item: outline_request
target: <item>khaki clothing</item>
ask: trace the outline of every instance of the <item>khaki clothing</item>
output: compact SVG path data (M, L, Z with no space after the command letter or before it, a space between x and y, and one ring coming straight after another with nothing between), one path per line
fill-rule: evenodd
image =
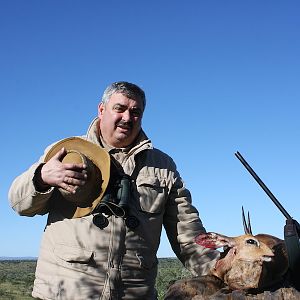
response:
M110 216L108 226L102 229L93 224L93 214L84 217L73 219L66 219L51 205L57 194L56 188L52 188L45 192L40 192L35 189L33 182L34 175L37 168L43 161L44 156L24 173L15 179L9 191L9 199L14 210L21 215L30 216L48 213L47 225L43 234L32 295L37 298L44 299L74 300L115 299L156 299L155 280L157 273L157 259L156 255L159 245L162 227L164 226L168 237L174 251L183 264L195 274L206 274L213 265L217 256L217 252L202 248L194 243L194 237L204 230L196 209L191 205L191 195L185 187L172 159L164 153L154 148L145 134L141 132L135 144L130 150L122 151L120 162L125 173L131 176L133 183L133 194L131 198L130 213L139 220L139 226L134 229L129 229L122 218ZM84 138L100 146L102 145L97 129L99 120L95 118ZM118 155L112 154L117 160Z

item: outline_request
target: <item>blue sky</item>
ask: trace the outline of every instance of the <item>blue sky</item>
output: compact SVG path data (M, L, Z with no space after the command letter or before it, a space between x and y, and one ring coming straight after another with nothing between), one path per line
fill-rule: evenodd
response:
M46 221L46 216L20 217L9 206L7 195L12 180L38 159L47 145L64 137L85 134L90 121L96 116L98 102L106 86L113 81L124 80L136 83L145 90L148 102L143 122L143 128L156 147L172 156L193 197L193 201L207 230L233 236L242 234L241 207L251 212L253 232L267 233L282 237L285 219L233 154L239 150L292 216L300 221L299 197L300 160L299 121L300 97L300 5L299 1L198 1L136 1L68 1L12 0L0 2L0 47L1 148L2 166L0 190L0 234L2 238L0 256L37 256L41 237ZM174 256L164 234L158 256Z

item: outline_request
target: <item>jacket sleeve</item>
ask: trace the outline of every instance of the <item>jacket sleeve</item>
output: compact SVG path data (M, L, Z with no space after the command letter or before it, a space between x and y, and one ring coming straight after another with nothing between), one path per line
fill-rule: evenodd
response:
M50 188L50 189L44 192L40 192L36 190L34 183L34 177L35 173L38 168L43 162L43 155L38 162L34 164L26 171L22 174L17 177L13 182L10 188L8 196L10 203L12 207L18 214L26 216L33 216L37 214L42 215L48 213L48 208L49 200L53 192L54 188Z
M195 243L194 239L198 234L206 232L199 217L199 214L196 208L191 204L191 195L188 189L186 189L182 180L178 172L176 170L175 174L167 202L164 218L164 225L169 240L173 250L178 257L187 269L188 269L196 276L208 274L215 264L217 259L219 258L219 253L220 252L205 248Z

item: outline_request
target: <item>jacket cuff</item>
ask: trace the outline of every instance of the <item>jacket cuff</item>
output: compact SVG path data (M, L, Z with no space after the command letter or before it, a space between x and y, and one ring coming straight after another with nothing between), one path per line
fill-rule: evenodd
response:
M34 173L34 175L32 179L33 184L36 191L36 192L44 194L45 193L49 192L52 188L51 186L46 184L42 181L41 174L41 170L45 163L41 163L36 169Z

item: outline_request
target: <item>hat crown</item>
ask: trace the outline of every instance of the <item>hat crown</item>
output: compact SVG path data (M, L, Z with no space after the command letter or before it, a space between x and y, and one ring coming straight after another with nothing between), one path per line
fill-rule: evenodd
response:
M81 163L86 164L87 159L86 159L85 155L76 150L67 150L67 154L65 156L62 161L62 163L72 163L79 164Z

